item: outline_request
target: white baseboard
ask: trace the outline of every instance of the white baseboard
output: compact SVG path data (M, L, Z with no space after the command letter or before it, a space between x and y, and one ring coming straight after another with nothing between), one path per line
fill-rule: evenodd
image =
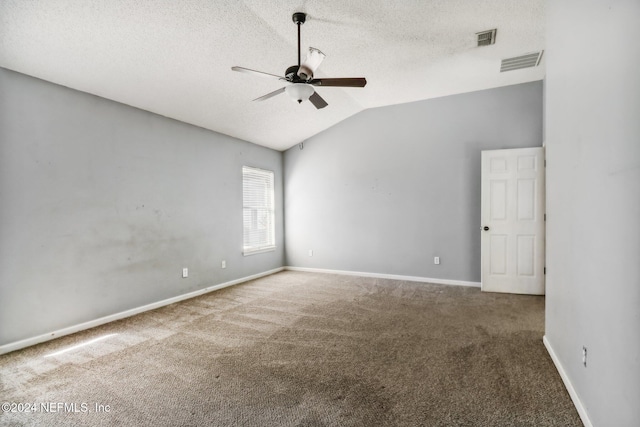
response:
M582 403L567 374L565 370L547 338L545 334L543 338L543 342L555 366L559 373L568 392L585 427L593 427L586 410Z
M286 266L285 270L306 272L323 273L357 276L399 280L449 285L476 287L480 288L480 282L476 282L453 280L445 279L429 278L416 276L394 275L390 274L374 273L323 269Z
M171 304L198 296L207 293L227 287L273 274L284 270L284 266L275 269L249 276L205 288L139 307L131 309L65 328L30 338L6 344L0 346L0 355L57 338L125 318Z

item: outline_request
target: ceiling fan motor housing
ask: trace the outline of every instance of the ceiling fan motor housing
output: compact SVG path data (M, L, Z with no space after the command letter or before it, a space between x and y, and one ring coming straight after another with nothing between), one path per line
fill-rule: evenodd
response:
M285 72L285 77L289 82L296 83L306 83L313 78L313 74L311 70L306 69L301 72L301 68L306 68L302 66L295 65L287 68Z
M286 71L285 72L285 77L288 81L293 82L300 82L302 81L298 76L297 74L299 67L298 65L294 65L289 67L288 67Z

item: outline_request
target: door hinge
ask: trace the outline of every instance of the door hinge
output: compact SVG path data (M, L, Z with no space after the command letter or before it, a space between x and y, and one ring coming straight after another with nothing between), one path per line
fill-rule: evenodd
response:
M544 267L543 272L543 274L547 275L546 274L546 267Z
M544 214L544 221L546 221L546 214Z

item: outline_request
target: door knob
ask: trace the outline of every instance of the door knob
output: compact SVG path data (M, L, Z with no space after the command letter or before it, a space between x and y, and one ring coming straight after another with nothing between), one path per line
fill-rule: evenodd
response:
M487 226L485 226L483 227L484 231L488 231L490 228Z

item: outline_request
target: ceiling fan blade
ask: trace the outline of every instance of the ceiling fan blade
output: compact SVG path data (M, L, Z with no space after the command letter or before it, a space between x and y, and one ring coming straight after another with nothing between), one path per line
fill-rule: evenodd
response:
M277 95L285 91L285 87L283 87L275 91L269 93L253 100L254 101L262 101L268 99Z
M242 67L235 66L231 68L234 71L242 72L251 74L263 77L272 78L276 78L280 80L285 80L285 78L277 75L272 74L254 70Z
M309 97L309 100L317 109L321 109L327 106L329 104L316 92L315 92Z
M320 78L316 79L313 79L308 83L315 86L347 87L364 87L367 83L366 78Z

